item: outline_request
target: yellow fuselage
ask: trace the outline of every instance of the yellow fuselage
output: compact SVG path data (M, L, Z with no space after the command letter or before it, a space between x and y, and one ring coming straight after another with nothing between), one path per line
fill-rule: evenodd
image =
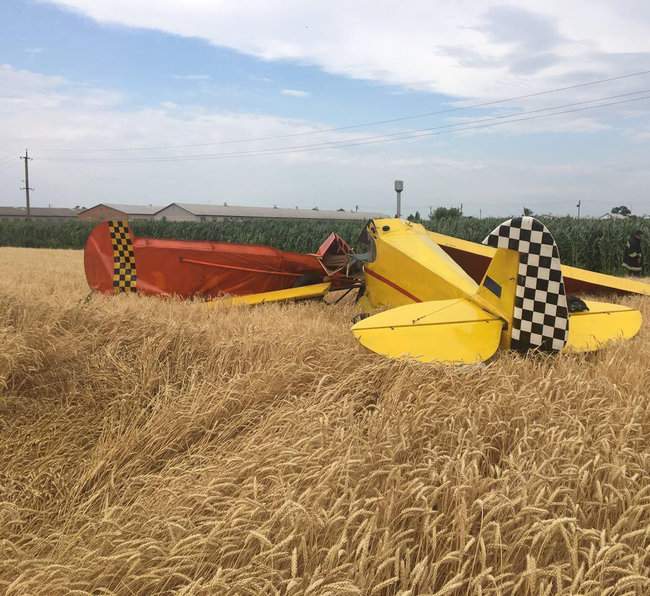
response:
M367 230L371 244L370 257L365 266L365 292L359 303L365 309L392 309L361 321L353 327L353 332L368 349L393 357L408 355L425 361L460 362L470 363L485 360L499 347L510 348L519 256L515 250L487 248L492 260L482 283L478 284L442 249L422 225L398 219L378 219L369 223ZM565 351L588 351L597 349L609 341L633 337L640 330L641 313L628 307L587 301L588 311L572 315ZM498 292L491 291L490 284L496 284Z
M426 301L468 297L476 293L478 285L432 239L422 225L398 219L376 219L368 226L368 233L374 246L374 259L365 265L365 276L366 288L362 303L371 308L391 307Z

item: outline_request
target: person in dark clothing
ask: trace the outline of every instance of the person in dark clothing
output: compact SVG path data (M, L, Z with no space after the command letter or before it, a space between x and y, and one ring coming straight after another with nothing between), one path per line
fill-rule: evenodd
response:
M623 262L623 266L626 270L628 274L635 276L641 276L643 266L641 244L641 231L638 230L632 234L626 245Z

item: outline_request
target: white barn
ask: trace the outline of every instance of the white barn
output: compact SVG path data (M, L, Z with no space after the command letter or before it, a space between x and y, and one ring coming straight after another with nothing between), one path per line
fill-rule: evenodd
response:
M386 217L386 214L349 211L343 211L308 209L297 209L240 206L195 204L187 203L172 203L166 207L156 212L154 216L155 220L180 221L222 221L228 218L240 219L245 218L257 218L319 220L364 221L375 218Z

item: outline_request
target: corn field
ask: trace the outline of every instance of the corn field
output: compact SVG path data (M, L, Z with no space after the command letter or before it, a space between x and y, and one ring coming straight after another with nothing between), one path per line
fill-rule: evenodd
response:
M313 220L284 221L280 220L237 220L233 219L220 222L176 222L145 220L135 220L130 222L131 227L136 236L185 240L202 240L271 245L284 250L300 252L314 252L330 232L336 232L350 242L354 242L364 227L364 222L329 221ZM82 248L90 232L97 223L80 220L60 222L47 222L34 220L6 221L0 220L0 246L39 248Z
M336 232L353 246L364 226L364 222L253 220L228 220L221 222L177 222L137 220L130 223L135 234L144 237L220 241L270 245L280 249L299 252L314 252L330 232ZM643 239L645 255L650 254L650 220L635 218L624 220L605 220L541 217L557 240L563 262L605 273L621 273L624 246L631 233L638 229L645 231ZM0 246L43 248L82 248L88 235L95 224L83 220L58 222L0 220ZM487 218L458 217L424 221L429 229L465 239L479 242L506 218Z
M557 595L650 595L650 338L647 321L637 339L588 355L541 356L501 353L487 365L457 368L389 360L363 350L348 332L355 305L312 303L207 309L200 303L131 296L89 296L82 272L82 252L0 248L0 593L8 595L121 594L373 596ZM623 301L639 308L650 320L650 299L632 296Z

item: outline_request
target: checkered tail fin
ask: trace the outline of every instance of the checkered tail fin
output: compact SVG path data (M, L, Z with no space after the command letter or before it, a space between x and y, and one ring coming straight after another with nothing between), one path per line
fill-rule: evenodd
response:
M558 248L552 235L544 225L533 217L523 216L505 221L486 237L483 243L506 251L498 251L484 279L479 292L486 298L491 290L493 294L509 283L513 285L513 270L516 262L516 278L510 323L510 348L518 350L538 349L546 351L561 351L568 339L569 316ZM493 279L494 271L507 272L510 268L510 278ZM507 294L500 298L503 306ZM510 265L506 253L510 253ZM516 252L519 257L514 257L512 251Z

